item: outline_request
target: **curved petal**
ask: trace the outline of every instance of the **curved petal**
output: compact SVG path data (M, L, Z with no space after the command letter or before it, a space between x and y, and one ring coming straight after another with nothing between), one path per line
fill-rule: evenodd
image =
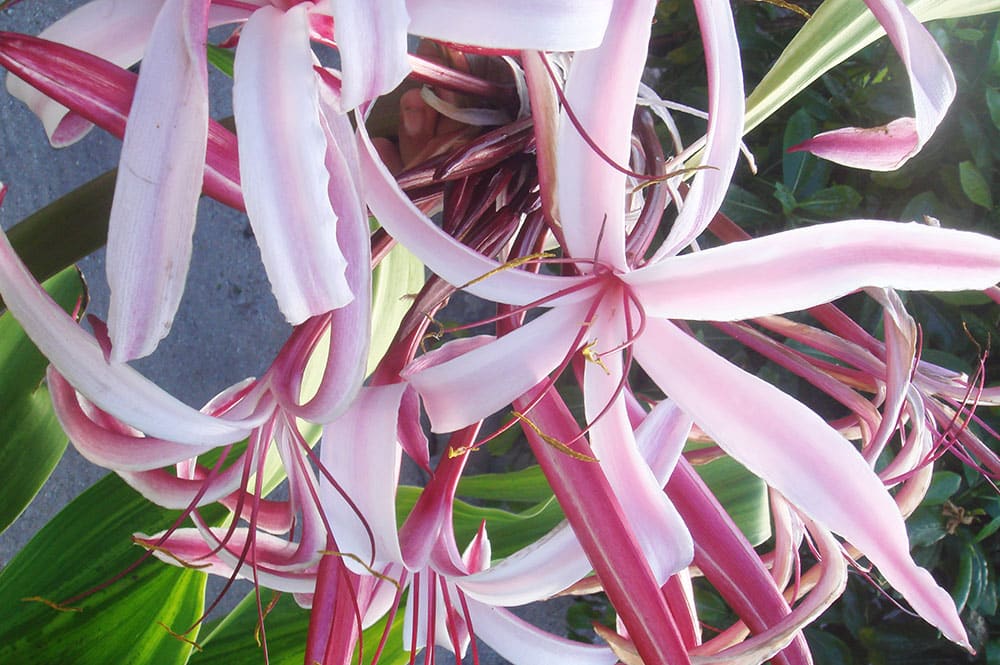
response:
M217 540L225 536L226 528L211 529L209 537L214 541L210 544L202 532L195 528L176 529L163 542L156 544L166 534L163 532L149 536L140 533L133 536L136 542L145 547L156 547L152 553L160 560L170 564L199 569L207 573L228 577L238 568L237 574L239 578L258 581L261 586L279 591L298 593L310 593L314 590L316 575L313 569L315 562L299 563L288 570L281 570L289 560L293 560L298 552L298 544L264 533L254 532L241 528L235 530L225 548L216 554L211 554ZM238 566L239 556L251 533L254 541L243 564ZM254 564L258 568L255 575Z
M51 98L73 109L73 113L120 138L124 137L127 118L135 92L138 75L89 53L54 42L15 33L0 32L0 63ZM236 134L209 118L203 187L205 194L235 209L244 210L238 168Z
M349 303L329 313L327 328L314 353L307 349L296 348L298 340L293 338L275 362L275 387L285 409L296 416L312 422L323 423L331 421L346 409L364 380L371 335L371 255L368 220L352 177L357 171L357 161L353 143L340 143L335 137L352 134L345 116L327 117L323 127L328 139L327 165L331 176L329 192L334 208L342 213L336 227L337 242L347 261L345 279L354 299ZM316 394L301 404L300 385L314 369L321 373Z
M562 290L585 286L586 277L561 277L537 274L518 269L504 269L501 264L478 253L443 232L407 198L383 163L362 124L357 128L361 145L359 155L366 201L380 224L397 240L406 247L434 272L453 285L465 285L465 290L487 300L515 305L524 305L556 295ZM594 289L585 288L547 302L553 304L575 302L593 295Z
M517 617L507 610L489 606L474 600L469 600L468 605L474 633L488 644L500 655L515 665L536 665L541 662L550 665L611 665L619 660L607 646L588 645L552 635Z
M604 40L599 48L579 53L573 59L565 88L566 103L593 143L618 165L628 166L631 150L632 121L639 82L645 64L655 2L615 3ZM564 110L559 123L557 152L558 206L567 248L570 255L577 258L594 258L619 270L625 269L625 223L626 177L624 173L607 163L581 135Z
M583 389L586 417L589 424L591 446L617 498L656 579L662 586L670 576L689 565L694 555L694 545L687 527L663 489L665 483L655 476L636 446L635 435L627 414L625 394L620 388L624 370L622 352L616 351L602 355L603 367L588 361L585 368ZM602 348L614 347L624 342L624 324L620 321L599 321L592 329L597 339L595 351L600 352ZM675 462L686 439L678 437L668 443L674 450L666 458Z
M94 0L79 7L40 33L39 37L68 45L93 54L127 69L140 60L157 16L166 0ZM25 103L40 118L53 147L64 147L80 139L92 128L92 124L13 75L7 75L6 84L8 92Z
M831 300L867 286L891 287L903 290L932 290L945 291L986 288L1000 280L1000 240L974 233L936 228L914 223L904 224L883 221L855 220L802 228L676 257L622 276L632 287L649 316L698 320L735 320L804 309Z
M508 0L500 4L489 0L407 0L406 5L410 15L410 32L433 39L490 48L522 50L576 51L598 47L605 32L612 3L610 0Z
M409 18L404 0L382 0L375 11L367 0L331 0L332 12L335 23L335 38L341 58L342 83L341 102L343 110L350 110L395 88L410 71L407 55L407 37Z
M796 146L791 150L807 150L816 155L847 166L880 171L896 170L920 150L933 133L945 115L956 94L956 83L948 62L932 36L900 0L864 0L886 32L905 66L909 77L914 106L914 117L897 119L885 126L865 129L847 128L824 133Z
M847 566L839 544L827 530L809 522L810 531L822 559L819 578L810 593L784 617L763 631L757 632L737 645L709 655L699 655L703 652L707 653L711 647L711 641L692 650L692 665L757 665L764 662L786 647L801 634L801 630L813 621L837 599L842 595L847 581Z
M263 420L263 416L256 415L240 420L228 420L207 415L183 404L127 365L107 362L99 344L70 318L37 284L11 247L5 234L0 234L0 294L9 309L41 351L68 381L72 385L100 408L148 435L195 446L227 444L245 438L251 429Z
M545 599L557 594L581 579L591 571L592 567L568 522L563 522L541 538L481 572L473 573L457 581L467 596L492 606L517 606Z
M166 0L153 28L127 122L109 224L107 251L107 274L111 295L107 327L112 342L111 359L123 362L150 354L168 332L181 299L190 261L197 205L201 192L208 134L208 86L206 64L207 4L206 0Z
M483 419L504 407L536 385L560 365L574 349L574 343L586 321L588 307L578 304L554 308L529 323L498 339L439 364L410 373L407 378L421 396L434 432L450 432ZM433 362L434 356L428 353L419 363Z
M334 534L340 551L354 555L367 564L378 562L399 563L403 561L396 525L395 496L401 460L401 447L398 441L398 417L404 394L408 387L405 383L363 388L346 413L325 427L321 449L321 462L343 490L343 495L331 488L327 481L321 481L323 508ZM344 494L352 500L356 510L346 503ZM357 564L346 558L345 563L349 568ZM375 548L372 552L372 538Z
M654 262L675 254L694 240L715 216L726 194L739 155L743 130L744 96L739 47L729 3L722 0L700 0L695 3L704 45L709 89L709 112L704 155L701 164L710 168L696 173L678 216L673 223L670 233L653 258Z
M644 418L635 431L635 436L637 448L659 482L664 485L673 473L685 445L693 423L690 416L668 398L659 402Z
M635 343L637 358L652 379L698 423L721 447L821 525L843 536L871 560L894 588L901 593L920 615L940 629L949 639L965 646L969 643L951 597L935 583L929 572L917 566L910 556L906 528L893 499L857 450L810 409L771 385L727 362L667 321L648 320L646 334Z
M181 461L208 451L215 447L211 445L194 446L146 436L122 423L115 430L96 422L81 408L80 397L76 391L54 367L50 366L46 374L55 412L66 434L83 457L97 465L117 471L144 471L173 465Z
M309 24L306 5L296 5L285 13L269 5L253 13L243 28L234 66L234 113L238 130L240 168L247 211L261 251L261 256L282 314L295 326L308 318L346 305L353 297L345 277L346 261L337 243L338 216L329 198L330 176L326 166L327 142L320 119L318 84L313 70L314 58L309 43Z

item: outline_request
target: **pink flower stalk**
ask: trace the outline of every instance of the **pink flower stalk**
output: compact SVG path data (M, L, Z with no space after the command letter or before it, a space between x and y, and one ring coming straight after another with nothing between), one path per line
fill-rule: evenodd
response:
M708 63L710 104L704 163L711 168L696 173L668 237L649 260L628 253L625 217L629 191L625 173L608 162L627 163L631 148L632 115L648 37L653 3L616 2L602 47L576 55L569 71L558 138L539 136L539 154L554 155L563 262L573 264L576 275L537 274L500 263L472 251L448 237L404 198L362 135L364 186L370 207L389 232L441 276L479 296L517 308L544 306L549 311L489 343L450 352L447 360L416 371L408 379L421 395L435 432L457 431L520 399L525 417L539 423L535 401L521 397L552 383L548 377L579 350L586 360L582 381L590 447L622 507L634 537L614 544L589 540L580 531L592 530L607 505L563 505L609 594L645 663L677 657L677 647L663 647L675 630L658 600L636 601L634 584L627 588L621 575L652 576L660 585L691 561L691 539L656 479L638 453L622 390L631 358L728 453L766 481L821 528L835 532L860 549L914 608L955 642L968 644L951 599L910 557L905 529L895 503L866 461L848 441L802 404L713 354L670 320L737 320L811 307L864 287L947 290L990 287L1000 276L997 240L966 233L868 220L857 220L802 229L734 245L679 255L716 214L736 161L742 127L742 90L732 81L741 64L728 8L707 0L697 3ZM637 550L644 556L630 565L650 566L646 572L619 564L600 569L598 560ZM567 478L548 475L558 495ZM540 427L550 438L579 443L579 434L564 440Z

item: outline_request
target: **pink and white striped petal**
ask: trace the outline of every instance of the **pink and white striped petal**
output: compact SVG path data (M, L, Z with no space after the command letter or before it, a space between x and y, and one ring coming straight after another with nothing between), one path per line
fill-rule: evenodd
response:
M399 413L407 387L405 383L363 388L346 413L324 427L320 461L355 505L357 512L345 501L343 496L325 481L320 481L324 512L330 524L341 552L357 556L364 564L403 562L396 526L395 497L402 454L398 439ZM368 573L350 558L344 558L345 565L361 574Z
M509 607L522 605L554 596L586 576L593 569L568 522L563 522L553 530L538 540L480 572L476 572L462 578L460 584L467 596L489 605Z
M694 545L687 527L663 490L666 481L656 477L639 451L627 412L626 399L621 383L625 371L622 350L600 355L603 366L587 361L584 371L583 389L586 418L590 428L590 444L616 496L656 579L662 586L669 577L690 564L694 554ZM599 353L624 343L626 334L623 320L619 317L611 320L597 320L592 328L594 352ZM663 442L669 450L663 457L675 464L686 439L676 436L672 441ZM668 478L673 469L665 471ZM682 429L674 433L684 433Z
M572 62L565 88L566 103L592 142L618 166L627 167L630 159L633 111L646 58L655 2L615 3L610 17L609 28L600 47L576 54ZM627 190L625 174L607 162L581 134L564 109L559 123L557 153L558 206L568 253L575 258L593 258L618 270L625 270L625 203Z
M127 365L107 362L99 344L73 321L40 287L12 249L6 236L0 233L0 296L32 340L68 382L100 408L148 435L195 447L224 445L245 438L251 429L262 422L264 417L257 415L231 420L209 416L183 404Z
M314 59L310 46L307 5L295 5L285 13L269 5L254 12L243 28L234 66L234 113L238 130L240 165L246 207L278 305L288 321L296 326L309 318L344 306L354 298L345 277L346 261L337 243L338 212L333 209L329 196L330 176L326 168L327 142L321 123Z
M410 71L407 55L407 37L409 18L404 0L383 0L375 6L365 0L330 0L334 22L334 35L341 58L342 84L341 108L347 111L390 91L400 83Z
M504 658L515 665L536 665L541 662L550 665L611 665L619 660L608 646L589 645L553 635L519 618L507 610L469 599L468 604L474 632Z
M503 408L546 378L574 350L574 342L586 320L589 308L584 303L555 308L511 333L436 365L443 351L436 351L423 356L409 368L407 378L421 396L434 432L450 432L479 421Z
M722 0L697 0L695 4L705 52L709 92L708 125L706 131L704 156L700 164L709 168L693 175L691 187L665 241L654 255L653 261L659 261L678 252L693 241L711 221L719 209L726 194L739 156L743 130L744 96L739 47L729 3Z
M489 0L406 0L406 6L410 16L410 32L437 40L495 49L561 51L577 51L597 47L604 36L612 4L611 0L508 0L500 4Z
M176 529L163 543L156 544L164 536L164 532L151 535L135 534L134 539L140 546L157 548L153 551L154 556L167 563L198 569L204 572L225 577L231 576L238 563L239 556L252 533L253 541L245 561L236 574L240 579L257 580L262 587L292 593L311 593L315 586L315 573L310 565L301 563L284 570L288 561L294 561L299 553L298 544L266 533L252 532L244 528L235 529L226 546L220 552L212 554L217 542L225 536L227 528L211 528L210 543L201 532L194 528ZM257 569L255 577L254 565Z
M100 423L94 417L107 421L112 418L103 412L94 413L95 407L72 387L53 365L46 372L55 412L65 432L82 456L95 464L117 471L144 471L173 465L181 461L208 451L215 447L211 445L194 446L147 436L123 423L117 421ZM81 399L87 403L87 411L81 405Z
M40 33L40 37L86 51L125 68L132 66L141 59L157 16L166 0L94 0L79 7ZM8 92L28 105L41 121L52 145L57 148L69 145L81 138L92 128L92 124L13 75L7 75L6 84Z
M148 355L168 332L182 296L190 259L197 204L201 191L208 133L208 99L206 62L207 0L166 0L154 24L126 128L109 224L107 251L107 276L111 293L108 320L112 360L121 362Z
M890 287L902 290L929 290L946 291L987 288L1000 280L1000 240L968 232L935 228L926 225L864 220L852 220L802 228L680 256L623 275L650 317L697 320L737 320L804 309L840 297L864 287Z
M807 150L816 155L850 167L879 171L891 171L900 167L921 149L934 132L946 113L956 94L956 82L946 58L931 35L901 0L864 0L869 8L886 31L907 71L914 103L914 117L899 118L882 127L864 128L848 128L822 133L790 150Z
M952 641L968 647L966 633L949 594L938 586L929 573L912 561L904 522L891 496L857 450L814 412L768 383L740 369L721 358L668 321L649 319L646 332L635 344L637 360L662 390L694 418L695 422L727 452L819 524L846 538L867 556L889 582L923 618L937 627Z

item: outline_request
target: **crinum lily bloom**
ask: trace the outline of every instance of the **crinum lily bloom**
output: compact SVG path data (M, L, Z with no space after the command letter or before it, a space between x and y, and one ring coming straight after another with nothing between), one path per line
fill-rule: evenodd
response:
M680 254L717 213L736 162L742 128L742 96L738 48L728 6L714 0L696 2L705 46L709 80L709 115L702 170L696 173L669 235L649 259L626 252L628 182L621 166L630 156L632 118L655 2L617 2L602 47L577 54L570 65L558 138L539 133L539 155L554 156L563 262L575 261L576 275L539 274L515 268L521 256L504 265L472 251L444 234L403 196L378 160L363 131L361 157L367 201L383 225L440 276L485 299L521 308L543 306L549 311L491 342L414 373L409 380L421 395L434 431L447 432L463 428L527 394L578 350L586 359L582 382L591 447L633 525L650 568L660 583L690 561L690 539L636 451L622 389L628 359L633 357L659 387L728 453L764 480L821 527L835 532L862 551L916 610L954 642L969 645L951 598L910 557L905 527L891 496L857 449L811 410L766 382L735 367L695 340L672 320L735 320L803 309L869 286L917 290L950 290L991 287L1000 277L1000 241L975 234L875 220L855 220L811 227L703 251ZM679 652L663 650L648 626L625 623L645 662L658 662ZM631 603L627 589L615 591L604 581L614 603ZM661 547L656 533L671 531L673 546Z
M584 577L591 568L572 532L565 523L532 545L493 563L485 523L460 555L451 519L456 488L469 457L465 452L478 436L480 422L453 434L430 479L402 526L397 529L395 500L403 449L418 459L427 459L427 442L416 426L417 404L411 386L401 383L364 388L349 412L324 428L322 459L339 488L336 492L325 483L322 504L336 542L336 555L359 578L350 591L340 584L337 593L354 594L350 602L329 605L325 613L313 615L311 623L323 632L310 635L309 658L326 663L350 662L359 618L366 627L388 612L396 613L404 589L409 589L403 632L404 648L412 652L437 644L463 657L474 634L512 662L525 665L540 662L609 664L617 660L607 647L585 645L549 634L525 622L505 608L547 599ZM670 418L675 413L663 408L652 417L646 440L666 439L678 453L686 435L683 418Z
M346 261L336 241L337 223L354 223L349 182L336 183L348 202L327 195L332 178L325 161L339 139L331 114L323 114L309 36L324 34L333 27L343 66L338 110L348 110L395 87L410 70L405 47L408 29L432 37L491 47L565 49L594 47L603 35L610 3L604 0L581 3L445 3L396 0L374 12L363 2L264 0L94 0L50 27L42 36L80 48L125 67L143 61L125 135L109 231L107 270L112 293L108 323L112 360L124 361L150 354L168 332L181 298L190 259L197 201L201 191L209 123L206 43L208 26L243 22L235 65L234 102L245 204L280 310L293 325L348 304L354 296L345 282ZM89 130L89 122L11 77L7 86L41 117L54 144L67 145ZM530 11L530 29L520 20Z
M346 306L298 325L264 376L230 386L200 410L187 407L126 364L106 361L106 335L91 336L46 295L11 248L5 235L0 234L0 291L8 308L52 364L47 373L55 411L73 444L86 459L118 473L129 484L159 506L185 510L173 529L153 536L137 535L137 540L171 563L208 567L210 573L248 576L263 585L293 592L306 599L315 585L315 568L328 531L319 511L318 486L312 466L316 460L302 432L306 423L323 423L337 418L352 403L364 377L370 334L370 243L367 229L340 225L337 239L351 260L347 280L357 297ZM264 479L274 465L267 458L276 450L290 482L289 501L265 501ZM222 503L236 515L228 528L214 529L201 518L196 508L215 502ZM206 468L196 458L219 448L220 461ZM175 528L190 513L198 529ZM234 456L233 445L247 438L246 450ZM297 540L281 537L294 526ZM247 520L250 528L239 526L239 519Z

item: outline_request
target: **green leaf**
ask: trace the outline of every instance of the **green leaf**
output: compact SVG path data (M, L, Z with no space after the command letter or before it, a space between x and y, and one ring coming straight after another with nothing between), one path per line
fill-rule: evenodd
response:
M997 129L1000 129L1000 90L993 88L987 88L985 93L986 103L992 122Z
M798 206L794 193L782 183L776 181L775 186L774 196L779 202L785 215L792 215Z
M775 63L748 98L744 132L749 132L824 73L885 34L861 0L825 0L788 45ZM1000 0L907 0L906 4L920 21L984 14L1000 9Z
M201 643L203 650L192 654L188 665L225 665L264 662L262 647L257 644L258 611L255 593L251 591L223 620L218 623ZM270 665L301 665L304 661L310 613L297 605L289 594L282 594L274 606L266 616L264 624ZM404 613L401 609L397 614L392 625L378 665L403 665L409 662L409 653L403 650L403 623ZM385 631L387 616L363 631L362 637L365 662L369 661ZM261 602L265 608L271 601L270 592L265 592Z
M727 455L704 465L695 465L695 469L752 545L756 546L766 541L771 536L770 511L765 482Z
M990 185L972 161L964 161L959 164L959 175L961 187L963 192L970 201L988 210L992 210L993 206Z
M371 343L368 359L367 373L372 371L388 349L400 323L410 307L413 295L419 292L425 281L425 271L422 263L402 245L397 244L373 272L372 281L372 310Z
M535 465L524 469L505 473L485 474L463 477L459 482L457 490L458 495L476 499L505 502L537 503L551 498L553 493L540 467Z
M920 505L931 506L941 505L958 491L961 487L962 479L960 475L956 473L948 471L938 471L933 474L931 484Z
M977 533L974 538L974 542L979 543L1000 531L1000 517L995 517L981 529Z
M104 246L107 236L108 222L116 177L116 170L112 170L69 193L26 218L11 228L7 235L13 247L27 267L39 281L44 281Z
M733 184L729 188L726 198L722 206L722 213L740 225L747 228L754 228L773 218L774 214L763 199L749 191Z
M939 508L927 506L921 506L905 521L910 543L912 548L929 546L944 538L947 534L943 517Z
M929 295L948 304L961 307L982 305L993 302L992 298L981 291L957 291L955 292L934 292Z
M964 609L969 598L973 583L974 567L974 553L971 545L967 545L963 550L959 559L959 564L955 582L951 590L951 595L959 612Z
M226 617L222 619L200 643L203 651L192 653L188 665L201 665L264 662L263 651L257 642L258 612L255 592L251 590ZM264 626L270 665L301 665L304 659L309 618L309 612L299 607L289 594L282 594L265 619ZM266 609L273 597L273 591L262 591L261 603Z
M108 476L86 491L49 522L0 574L0 642L0 663L71 663L75 665L105 665L109 663L128 663L132 665L184 665L193 646L171 635L160 623L177 632L187 631L203 612L205 574L195 570L181 569L151 559L105 588L72 605L82 611L59 611L44 603L24 600L37 597L61 604L114 578L140 557L142 550L130 541L133 531L155 532L169 527L177 513L154 507L116 476ZM185 637L196 639L197 630Z
M47 389L41 384L48 361L31 342L9 312L0 317L0 402L4 405L0 412L0 468L4 468L4 480L0 485L0 532L6 529L32 500L51 473L65 451L67 440L53 412ZM69 311L84 297L85 289L81 277L74 267L45 282L46 289L63 308Z
M233 78L234 72L235 52L229 49L225 49L212 44L207 44L207 62L213 66L229 78Z
M854 188L844 185L835 185L819 190L807 199L798 201L798 211L824 217L838 217L855 210L861 202L861 196Z
M805 633L813 659L814 665L852 665L853 661L849 647L841 640L829 632L817 629L807 628Z
M903 222L914 221L922 222L925 217L937 217L942 216L943 204L933 191L926 191L914 196L907 204L904 208L899 218Z

